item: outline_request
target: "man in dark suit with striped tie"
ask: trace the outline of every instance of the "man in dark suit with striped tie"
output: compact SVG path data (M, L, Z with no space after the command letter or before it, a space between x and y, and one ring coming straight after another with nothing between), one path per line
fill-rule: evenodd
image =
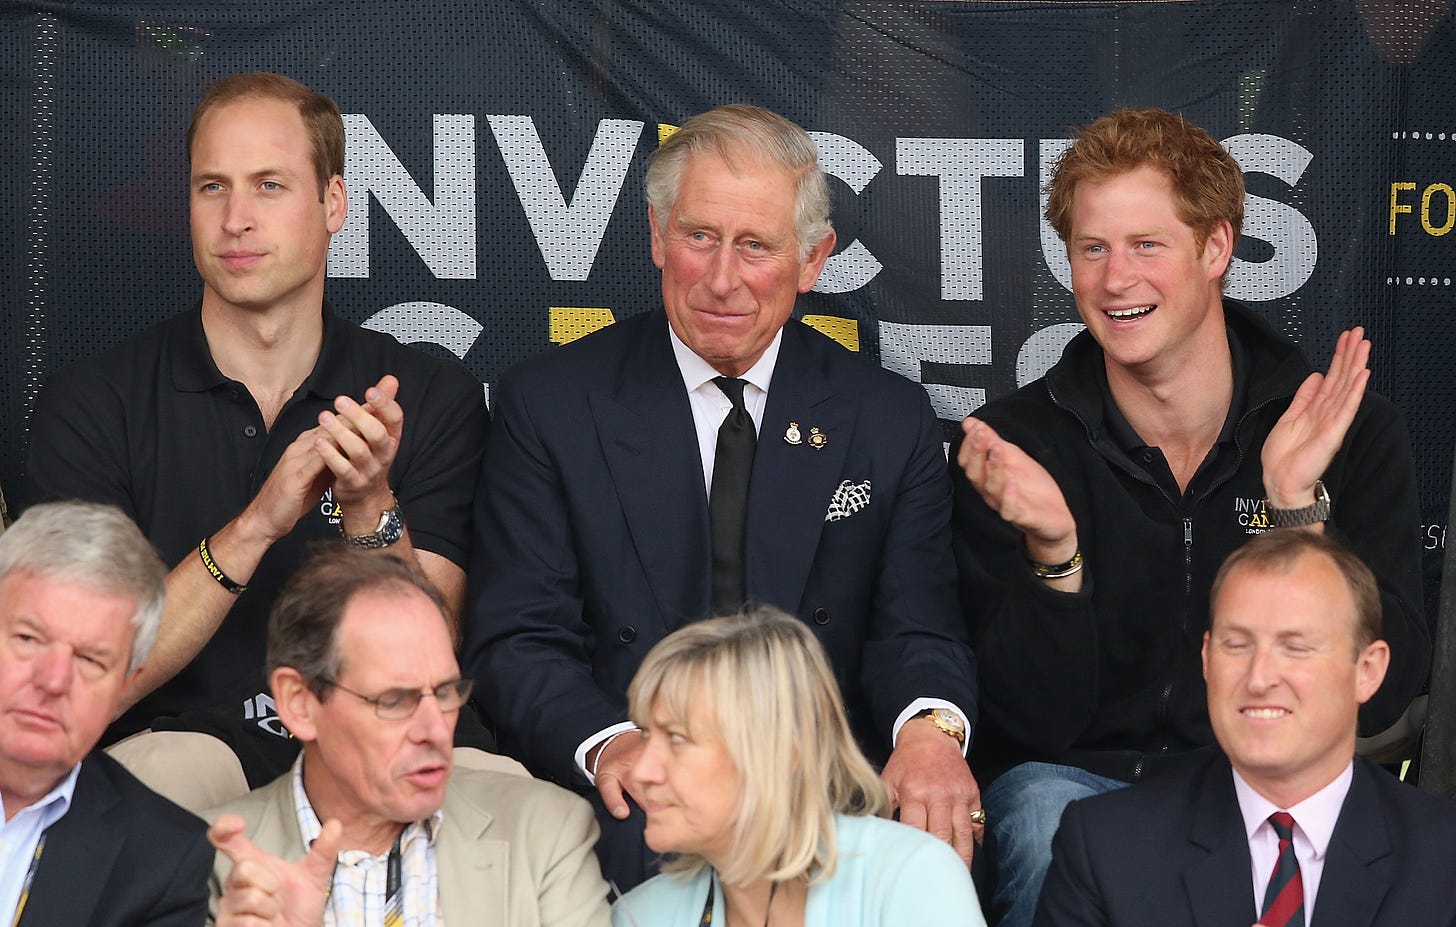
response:
M1389 663L1389 647L1380 637L1380 605L1375 579L1361 560L1327 536L1282 529L1256 538L1227 558L1211 589L1211 628L1205 635L1202 655L1210 718L1222 754L1210 752L1181 771L1070 805L1062 818L1035 922L1040 927L1076 925L1266 925L1272 927L1456 924L1456 882L1449 877L1449 852L1456 843L1456 807L1420 792L1354 755L1358 708L1378 689Z

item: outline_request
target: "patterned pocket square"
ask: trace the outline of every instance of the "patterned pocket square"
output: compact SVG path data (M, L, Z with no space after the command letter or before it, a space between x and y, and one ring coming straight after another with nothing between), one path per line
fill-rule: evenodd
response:
M868 506L871 498L871 483L868 479L860 484L845 480L838 486L830 502L825 518L826 523L847 518Z

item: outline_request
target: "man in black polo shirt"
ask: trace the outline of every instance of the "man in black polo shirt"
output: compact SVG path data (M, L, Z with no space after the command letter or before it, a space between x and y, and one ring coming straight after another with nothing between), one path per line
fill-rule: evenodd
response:
M204 283L201 305L55 377L37 400L28 463L28 503L74 496L117 505L133 517L171 565L166 610L155 652L132 691L135 700L108 733L109 741L145 728L179 726L163 719L187 712L205 713L181 725L219 733L237 750L254 785L281 773L294 751L273 712L262 671L267 615L275 594L311 540L342 537L358 547L385 548L415 561L459 615L470 530L471 500L487 417L480 383L466 371L335 317L323 303L328 241L346 219L343 125L334 101L278 74L240 74L215 82L195 111L187 135L193 255Z

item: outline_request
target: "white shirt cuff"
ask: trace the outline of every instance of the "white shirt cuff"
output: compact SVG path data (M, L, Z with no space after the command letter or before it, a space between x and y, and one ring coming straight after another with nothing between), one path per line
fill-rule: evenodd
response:
M582 742L575 751L574 757L576 764L591 784L595 786L595 778L588 769L586 765L586 755L597 745L617 734L638 730L636 725L629 721L616 724L595 733Z
M967 714L954 703L943 699L921 697L916 699L900 713L895 722L892 731L892 748L897 744L899 732L905 723L924 711L937 708L947 709L959 715L965 724L966 734L959 745L963 756L967 755L971 732L971 727Z

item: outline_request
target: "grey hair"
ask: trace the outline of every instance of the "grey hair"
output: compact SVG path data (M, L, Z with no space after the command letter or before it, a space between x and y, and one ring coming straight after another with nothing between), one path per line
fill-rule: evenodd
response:
M646 200L661 221L666 222L676 202L683 170L690 157L713 154L736 171L740 158L752 163L774 163L795 177L795 222L800 262L831 233L829 188L825 174L819 167L817 146L805 130L777 113L755 106L736 104L717 107L690 118L653 153L645 179Z
M12 575L25 574L72 583L102 595L124 596L136 600L130 623L135 630L127 670L128 675L146 661L156 640L165 603L167 567L133 521L114 506L78 501L63 501L37 505L27 510L0 538L0 585Z

